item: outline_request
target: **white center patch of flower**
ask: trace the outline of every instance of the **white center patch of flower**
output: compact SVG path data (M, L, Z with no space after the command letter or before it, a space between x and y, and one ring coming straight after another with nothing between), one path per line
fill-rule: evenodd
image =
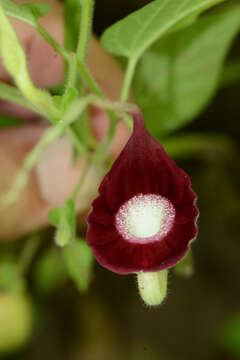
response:
M146 194L148 195L138 194L121 206L115 218L115 224L120 234L126 239L132 242L145 243L152 241L159 240L167 234L171 228L175 217L175 210L171 202L162 196L153 194Z

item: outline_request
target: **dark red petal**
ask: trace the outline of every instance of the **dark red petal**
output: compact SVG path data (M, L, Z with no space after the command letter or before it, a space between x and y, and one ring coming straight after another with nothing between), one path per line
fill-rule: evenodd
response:
M198 209L195 205L196 194L190 189L190 180L187 174L176 165L174 161L169 158L160 144L147 133L142 115L140 112L134 115L134 128L133 133L128 142L109 172L105 176L99 188L99 196L93 201L93 208L88 218L87 242L92 248L96 258L102 265L115 272L122 274L141 271L155 271L172 266L184 256L188 249L190 241L196 237L197 229L195 224L198 213ZM130 199L138 194L156 194L164 197L171 202L175 209L175 218L172 228L164 238L143 244L139 243L133 243L125 239L119 233L114 224L115 217L120 207Z

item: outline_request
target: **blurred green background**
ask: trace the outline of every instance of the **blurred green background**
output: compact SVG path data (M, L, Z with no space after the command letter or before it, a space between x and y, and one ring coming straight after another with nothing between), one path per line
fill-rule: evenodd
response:
M35 306L34 315L35 322L33 335L28 345L20 351L0 358L5 359L34 360L46 359L71 360L200 360L231 360L240 359L240 241L239 237L240 195L239 147L240 135L240 83L234 83L220 88L213 100L195 121L175 134L200 133L224 135L228 140L215 145L208 141L194 151L183 151L184 156L176 155L175 159L179 165L191 175L193 187L198 195L198 205L200 209L199 236L192 246L195 272L191 278L180 277L170 271L168 296L163 305L156 308L147 308L138 296L135 276L120 276L107 271L96 264L93 279L88 293L80 295L74 284L68 281L51 293L41 292L32 284L33 301ZM123 0L118 2L109 0L97 0L94 24L96 33L100 35L107 26L143 5L147 1ZM240 36L234 42L227 60L240 59ZM27 315L23 314L23 318L19 317L19 326L23 325ZM30 286L34 277L30 272L29 278ZM46 233L46 237L52 237L51 231ZM10 309L10 305L6 303L6 312Z

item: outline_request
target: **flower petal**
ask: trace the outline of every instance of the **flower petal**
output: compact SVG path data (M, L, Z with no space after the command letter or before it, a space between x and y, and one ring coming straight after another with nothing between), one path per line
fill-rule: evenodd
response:
M123 274L141 271L155 271L167 268L176 264L185 254L188 250L190 241L196 237L197 232L196 221L198 210L195 204L196 194L190 189L190 180L187 174L176 165L168 156L161 145L147 132L142 114L140 112L133 115L134 123L133 133L128 142L109 172L105 176L99 188L99 195L93 202L93 208L88 218L87 242L92 248L96 258L103 266L115 272ZM140 206L136 212L136 221L141 221L138 215L140 210L146 212L146 217L151 216L151 200L153 209L152 216L156 216L159 210L159 227L168 221L165 217L174 215L174 220L170 221L171 226L167 228L167 234L160 231L153 236L138 238L139 233L130 236L125 235L132 229L122 232L116 224L116 218L124 219L130 216L140 202ZM160 207L162 203L165 208L167 203L174 208L174 214ZM116 216L121 209L125 211L124 216ZM122 225L128 226L128 221ZM158 206L156 213L154 206ZM135 238L131 240L131 236Z

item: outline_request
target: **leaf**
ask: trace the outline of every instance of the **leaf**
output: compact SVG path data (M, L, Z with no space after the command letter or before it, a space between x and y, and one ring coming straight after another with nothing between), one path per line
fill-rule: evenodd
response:
M0 7L0 46L1 56L6 69L14 79L18 87L26 98L43 114L47 116L50 116L54 114L56 109L53 105L52 99L50 95L45 91L39 89L35 87L32 81L28 71L26 57L23 49L12 25L2 9L1 2Z
M61 208L54 208L51 210L50 211L48 215L48 218L51 224L57 227L59 224L60 220L60 216Z
M31 25L35 27L37 19L44 16L49 12L50 8L49 4L37 2L24 4L18 4L12 1L8 0L1 0L1 4L3 8L7 15L14 17Z
M66 273L65 268L58 250L56 247L54 247L49 249L41 256L36 265L34 271L34 280L37 288L40 292L47 293L53 291L57 288L62 285L66 278Z
M202 17L190 27L179 32L167 36L152 47L143 57L137 73L134 85L136 102L142 109L146 119L148 128L153 134L162 136L183 126L197 116L208 103L216 90L223 63L229 48L233 39L240 27L240 6L225 8L214 14L209 14Z
M91 278L92 268L94 259L91 250L87 245L85 241L79 239L69 246L62 249L66 268L70 276L73 280L80 291L83 292L87 290L89 286Z
M70 198L70 199L67 200L62 208L55 208L50 211L49 215L49 219L51 223L57 227L56 235L55 238L55 244L62 247L67 245L72 242L75 238L76 226L75 209L75 205L74 200Z
M107 29L104 33L101 40L104 47L111 53L129 58L139 59L146 49L154 43L158 39L168 32L172 28L185 19L198 14L210 7L223 1L224 0L155 0L116 23Z

